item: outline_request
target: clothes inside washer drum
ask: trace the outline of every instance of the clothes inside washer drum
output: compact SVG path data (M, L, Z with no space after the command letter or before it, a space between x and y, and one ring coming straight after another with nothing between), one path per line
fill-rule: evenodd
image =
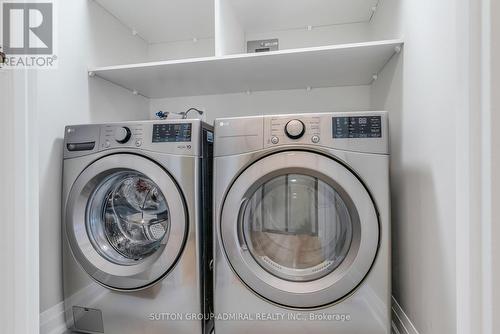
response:
M98 251L114 262L121 264L131 264L147 257L156 252L160 246L161 242L168 231L169 225L169 210L164 196L152 180L137 172L119 172L106 179L96 190L91 203L89 213L89 228L93 237L93 242ZM99 209L99 200L102 204Z

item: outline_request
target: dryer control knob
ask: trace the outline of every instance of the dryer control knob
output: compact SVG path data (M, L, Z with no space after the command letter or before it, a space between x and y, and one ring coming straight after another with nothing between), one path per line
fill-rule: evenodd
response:
M128 142L130 140L131 136L131 130L127 127L120 127L115 130L115 140L119 143L124 144Z
M299 120L292 120L287 123L285 128L285 132L289 138L294 139L298 139L302 137L304 135L305 131L305 126L303 122Z

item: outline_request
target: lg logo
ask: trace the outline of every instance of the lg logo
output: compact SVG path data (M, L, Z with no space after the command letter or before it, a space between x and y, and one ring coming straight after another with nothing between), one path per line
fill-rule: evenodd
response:
M43 2L31 3L9 2L3 2L3 34L4 52L8 55L49 55L53 54L54 48L54 38L53 33L54 29L53 18L53 2Z

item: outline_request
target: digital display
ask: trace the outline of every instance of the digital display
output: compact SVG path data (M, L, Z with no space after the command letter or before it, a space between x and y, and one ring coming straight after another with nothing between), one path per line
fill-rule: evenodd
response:
M363 138L382 138L382 123L381 116L363 116L359 117L333 117L333 138L338 139Z
M157 124L153 125L153 137L152 139L153 143L172 142L191 142L192 124L188 123L180 123L178 124Z

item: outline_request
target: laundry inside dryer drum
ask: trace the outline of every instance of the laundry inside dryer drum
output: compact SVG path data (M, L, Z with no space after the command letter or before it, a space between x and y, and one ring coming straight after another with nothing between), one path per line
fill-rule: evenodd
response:
M93 245L98 252L112 262L122 265L132 265L150 256L157 251L168 236L170 221L169 209L165 197L156 184L146 176L136 171L120 171L106 177L95 190L87 207L87 222L86 226L92 241Z

